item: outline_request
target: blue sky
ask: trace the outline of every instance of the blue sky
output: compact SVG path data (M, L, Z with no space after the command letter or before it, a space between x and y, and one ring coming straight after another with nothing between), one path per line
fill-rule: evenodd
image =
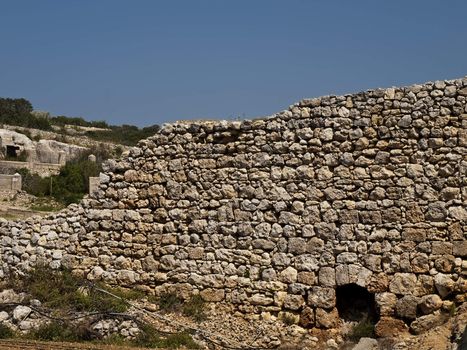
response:
M106 120L115 124L127 123L144 126L182 119L254 117L272 114L303 98L360 91L372 88L467 76L467 1L396 0L388 1L237 0L233 1L211 0L0 0L0 97L24 97L30 100L36 109L47 110L56 115L81 116L91 120Z

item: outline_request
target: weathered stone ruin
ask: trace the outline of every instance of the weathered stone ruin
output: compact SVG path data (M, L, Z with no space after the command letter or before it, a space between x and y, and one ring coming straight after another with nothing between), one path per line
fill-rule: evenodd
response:
M87 150L87 148L79 146L51 140L42 139L38 141L34 141L22 133L6 129L0 129L0 169L15 169L26 168L33 172L46 176L58 173L60 168L69 160L74 159ZM20 159L22 155L23 157L20 162L14 162Z
M154 136L143 141L120 160L107 163L97 191L88 199L46 219L32 218L22 222L3 222L0 227L2 272L9 273L25 270L37 262L45 261L53 267L68 266L87 277L125 286L135 286L158 294L172 289L183 295L198 293L209 302L227 302L246 314L268 312L286 316L306 327L332 328L348 311L351 318L359 312L376 313L381 322L399 327L409 324L416 333L427 323L420 322L455 302L465 302L467 266L467 78L399 88L375 90L349 95L324 97L304 100L271 117L256 120L184 123L166 125Z

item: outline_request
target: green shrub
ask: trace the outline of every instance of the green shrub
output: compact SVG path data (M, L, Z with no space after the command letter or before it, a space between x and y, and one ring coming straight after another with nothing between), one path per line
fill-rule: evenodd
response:
M56 200L64 205L79 202L89 190L89 177L98 176L101 170L101 164L87 160L88 153L76 160L70 161L60 169L60 173L56 176L48 177L41 177L37 174L33 174L26 168L17 170L22 177L23 190L30 194L38 197L51 196Z
M22 176L22 187L24 191L35 196L40 197L46 196L50 194L50 178L43 178L36 174L32 174L27 168L18 169L18 173Z
M182 299L178 297L175 293L169 293L164 293L159 296L158 303L160 310L168 312L173 311L179 311L181 307L182 303Z
M135 146L138 142L140 140L154 135L160 128L158 125L154 125L147 127L141 128L131 125L124 125L117 126L109 126L110 130L106 131L88 131L85 135L89 137L96 140L115 143L121 144L129 146Z
M190 334L186 332L181 332L179 333L172 334L167 337L167 338L163 340L162 347L165 347L173 349L177 349L183 346L189 349L200 349L199 345L195 342L194 341Z
M123 346L127 346L131 345L130 343L125 337L118 333L114 333L102 339L97 342L97 343L106 345Z
M205 303L201 296L199 295L194 295L191 299L185 302L182 307L182 313L186 316L193 318L195 321L200 322L206 319L205 308Z
M287 313L283 313L280 318L283 323L289 326L290 326L296 323L296 319L293 314Z
M195 343L190 334L186 332L182 332L171 334L167 336L163 336L155 329L151 325L146 324L141 327L141 332L133 342L133 344L140 347L157 348L167 348L176 349L183 346L189 349L199 349L200 347Z
M50 122L55 125L63 126L66 125L71 125L87 127L106 128L110 127L109 126L105 121L87 121L81 117L73 117L59 116L55 116L57 117L52 117L50 118Z
M449 308L449 317L454 317L457 311L457 308L455 303L452 303Z
M101 285L99 286L111 293L121 298L128 300L136 300L141 299L146 296L145 293L139 290L133 289L124 289L119 287L113 288L106 286Z
M27 337L35 340L56 341L79 342L86 341L90 341L96 338L97 334L91 330L90 324L84 322L73 324L69 322L63 322L53 321L42 325L38 328L28 333Z
M5 339L14 338L16 334L15 333L11 328L6 325L2 323L0 323L0 339Z
M23 98L14 99L12 98L0 98L0 123L5 124L45 130L51 130L52 128L48 119L40 116L36 116L32 114L33 108L32 104L27 100Z
M192 296L188 301L184 301L174 293L168 293L161 294L156 301L161 311L170 312L180 312L186 316L193 318L195 321L199 322L206 319L205 308L205 303L200 295L196 295Z
M358 341L360 338L365 337L373 338L375 335L375 328L374 324L367 320L363 320L356 324L351 331L348 336L349 339L353 341Z
M125 301L106 294L92 288L88 289L83 286L87 285L85 280L74 275L69 271L65 269L61 270L53 270L45 266L38 266L26 276L16 282L15 289L26 291L34 298L41 300L45 306L52 308L66 310L112 312L123 312L128 309L128 305ZM101 288L107 290L106 286L100 285ZM120 295L129 295L126 291ZM111 289L112 292L117 292L117 289Z

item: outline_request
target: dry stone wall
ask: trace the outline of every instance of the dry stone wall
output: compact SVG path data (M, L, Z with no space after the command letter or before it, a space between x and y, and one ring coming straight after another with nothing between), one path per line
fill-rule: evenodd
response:
M88 277L126 286L134 286L158 293L174 290L183 295L199 292L206 301L230 303L240 311L252 313L270 312L291 314L305 326L331 328L340 320L336 304L336 288L353 283L374 294L379 315L409 320L434 312L452 301L462 302L466 296L467 254L467 78L399 88L373 90L352 95L324 97L304 100L271 117L249 121L178 123L164 126L157 135L143 141L120 160L109 161L100 177L100 187L90 198L46 219L32 218L22 222L2 222L1 259L4 274L23 270L43 259L54 267L69 266Z

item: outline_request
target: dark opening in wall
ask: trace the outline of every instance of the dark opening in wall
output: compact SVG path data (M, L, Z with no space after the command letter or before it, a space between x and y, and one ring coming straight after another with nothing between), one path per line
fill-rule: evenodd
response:
M377 322L377 316L375 298L374 294L367 291L366 289L355 284L347 284L336 288L336 304L340 318L347 321L369 321L373 323Z
M6 148L6 156L9 158L16 158L18 156L19 148L18 146L7 145Z

